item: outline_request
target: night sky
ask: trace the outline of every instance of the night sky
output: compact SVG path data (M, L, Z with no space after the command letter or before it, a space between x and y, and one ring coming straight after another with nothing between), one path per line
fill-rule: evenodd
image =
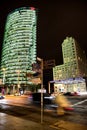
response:
M87 56L87 50L86 52L87 46L87 1L85 0L0 0L0 46L2 46L3 38L4 34L4 30L6 18L8 14L9 13L15 9L21 7L30 7L32 6L37 8L38 10L37 30L37 56L44 59L44 60L55 59L57 65L62 64L62 50L61 45L63 41L67 36L71 36L75 38L80 45L83 50L85 50Z

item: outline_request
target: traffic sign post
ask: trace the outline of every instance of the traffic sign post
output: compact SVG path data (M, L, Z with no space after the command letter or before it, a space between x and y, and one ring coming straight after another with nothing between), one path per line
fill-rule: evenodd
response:
M37 56L37 60L41 62L41 125L43 122L43 59L42 59L38 57Z

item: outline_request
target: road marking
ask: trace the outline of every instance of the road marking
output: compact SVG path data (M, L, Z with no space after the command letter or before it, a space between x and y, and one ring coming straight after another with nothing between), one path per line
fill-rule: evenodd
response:
M66 130L63 126L64 122L65 121L61 120L57 122L52 125L49 126L52 128L64 130Z
M81 130L86 130L87 129L87 125L83 125L76 123L68 121L60 120L59 121L55 123L52 125L50 125L50 127L58 130L76 130L74 129Z
M72 107L83 103L87 101L87 99L86 99L82 101L74 104L70 106L72 106Z

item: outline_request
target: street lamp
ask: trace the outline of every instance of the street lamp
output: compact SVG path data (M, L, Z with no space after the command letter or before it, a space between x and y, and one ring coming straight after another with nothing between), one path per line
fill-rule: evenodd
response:
M20 83L20 70L16 70L16 72L18 75L18 91L19 93Z
M3 86L5 83L5 75L6 69L4 68L2 68L3 74Z
M43 59L42 59L38 57L37 56L37 60L41 62L41 123L43 123Z

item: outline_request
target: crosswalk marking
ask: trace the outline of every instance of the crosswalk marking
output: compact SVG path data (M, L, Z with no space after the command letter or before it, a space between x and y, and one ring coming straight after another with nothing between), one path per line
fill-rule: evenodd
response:
M87 99L84 100L79 102L72 105L71 104L72 107L83 103L87 101Z

